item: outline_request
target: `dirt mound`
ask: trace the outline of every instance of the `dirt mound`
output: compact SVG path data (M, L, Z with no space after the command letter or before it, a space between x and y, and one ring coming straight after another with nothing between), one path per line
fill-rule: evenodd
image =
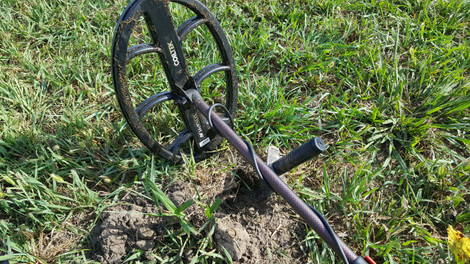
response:
M159 217L151 217L146 213L158 213L156 206L144 198L129 194L124 196L120 203L109 208L100 215L100 219L98 223L93 229L91 233L92 241L92 245L95 250L93 256L95 259L103 263L121 263L128 254L136 249L143 250L149 250L154 248L156 239L165 231L164 227L170 219ZM148 260L152 260L150 256Z
M220 207L215 211L216 228L212 238L219 254L224 255L224 251L229 253L235 263L307 263L307 256L301 250L301 238L305 236L305 226L283 200L278 196L269 194L269 190L255 177L253 171L245 167L229 172L220 173L220 168L207 167L196 169L197 176L193 181L194 185L189 181L177 181L167 188L166 194L178 206L191 198L211 202L218 198L222 200ZM100 217L92 233L92 240L95 250L96 260L105 263L120 263L130 253L137 249L148 251L158 246L159 237L165 234L165 227L172 219L144 215L144 213L157 213L158 209L152 202L128 194L120 204L107 209ZM188 208L185 212L191 224L197 228L201 227L207 220L202 207L196 204ZM146 258L151 259L148 253ZM188 262L192 261L189 256Z

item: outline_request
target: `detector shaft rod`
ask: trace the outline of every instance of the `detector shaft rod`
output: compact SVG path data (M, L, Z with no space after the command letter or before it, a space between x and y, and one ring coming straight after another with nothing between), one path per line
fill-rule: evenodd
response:
M309 226L338 254L340 254L339 250L335 247L334 239L330 234L325 226L320 219L307 204L300 199L282 180L279 176L256 155L255 155L258 166L266 182L274 189L276 193L283 197L296 213L300 215ZM217 132L236 148L247 162L254 166L252 158L252 154L244 141L216 114L209 110L210 106L206 104L198 93L193 93L191 100L196 108L207 118L209 113L210 112L212 122ZM362 263L361 261L357 262L355 261L362 258L357 256L345 243L338 238L338 240L346 256L350 263Z

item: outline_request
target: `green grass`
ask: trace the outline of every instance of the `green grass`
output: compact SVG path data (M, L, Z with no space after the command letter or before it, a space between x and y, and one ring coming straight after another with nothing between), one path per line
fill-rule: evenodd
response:
M470 45L469 41L470 5L469 1L356 1L340 0L259 2L260 1L204 1L220 21L231 43L240 78L239 109L236 117L238 133L254 142L259 153L272 143L287 152L313 136L321 136L329 146L327 153L291 175L290 182L304 199L334 220L332 226L348 234L347 241L358 253L371 255L379 263L433 263L442 258L447 264L453 261L446 242L446 227L452 225L468 236L470 232L470 80ZM40 262L92 262L86 253L91 248L88 235L98 216L107 206L116 202L120 193L136 186L147 186L148 194L162 182L178 176L181 171L194 172L194 167L173 166L153 156L141 145L125 124L114 95L110 66L110 51L114 26L128 1L34 1L2 0L0 19L0 255L0 259ZM181 228L169 232L170 243L153 251L156 256L175 253L186 246L196 248L202 262L228 262L224 254L201 254L214 248L210 240ZM310 231L306 237L299 237L312 264L330 262L333 254L318 242L316 234ZM192 71L207 65L204 61L218 61L211 44L206 44L207 31L189 37L201 43L202 55L190 54ZM154 83L154 75L139 71L152 66L149 55L134 64L135 82L143 86ZM39 241L58 241L64 236L73 237L70 244L48 249ZM176 209L175 215L185 227L184 215ZM141 90L143 98L152 91ZM208 80L206 89L217 80ZM315 176L322 184L313 184ZM143 181L152 176L154 181Z

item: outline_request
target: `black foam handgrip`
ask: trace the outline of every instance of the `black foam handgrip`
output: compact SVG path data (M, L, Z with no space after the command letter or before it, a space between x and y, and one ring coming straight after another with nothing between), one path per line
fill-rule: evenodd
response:
M324 142L321 138L315 137L297 148L288 153L287 155L274 162L270 165L271 167L277 175L281 175L306 161L323 152L327 148Z

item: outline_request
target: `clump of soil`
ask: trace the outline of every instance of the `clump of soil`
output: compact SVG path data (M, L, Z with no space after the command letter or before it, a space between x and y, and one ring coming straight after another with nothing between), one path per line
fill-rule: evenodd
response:
M120 203L109 208L100 215L100 220L91 232L92 240L92 244L95 251L93 255L97 260L103 263L121 263L128 254L136 249L145 250L151 250L155 245L156 238L164 232L164 227L168 222L169 218L153 217L145 214L150 213L158 213L156 206L150 201L138 196L128 194L124 196Z
M238 260L242 258L243 254L245 254L247 250L247 246L250 240L250 236L244 227L238 222L234 222L234 220L229 217L225 217L217 220L217 229L214 236L215 241L217 241L217 247L221 252L225 249L231 256L233 260Z
M217 197L223 201L215 213L216 228L212 238L218 253L223 256L227 251L235 263L307 263L307 255L301 249L300 243L305 234L305 226L285 202L280 197L270 193L244 161L238 160L239 167L233 171L221 170L217 165L211 166L207 164L196 169L196 177L193 181L194 185L188 180L175 182L166 189L166 194L178 206L192 198L196 200L200 198L204 202L211 204ZM129 195L123 199L121 204L112 207L102 214L92 233L92 239L98 261L105 263L120 263L131 252L136 249L148 251L156 246L160 237L165 236L165 226L169 224L171 219L160 217L149 217L143 213L158 213L158 208L150 201ZM198 228L208 221L202 207L196 204L186 209L185 213L193 226Z

